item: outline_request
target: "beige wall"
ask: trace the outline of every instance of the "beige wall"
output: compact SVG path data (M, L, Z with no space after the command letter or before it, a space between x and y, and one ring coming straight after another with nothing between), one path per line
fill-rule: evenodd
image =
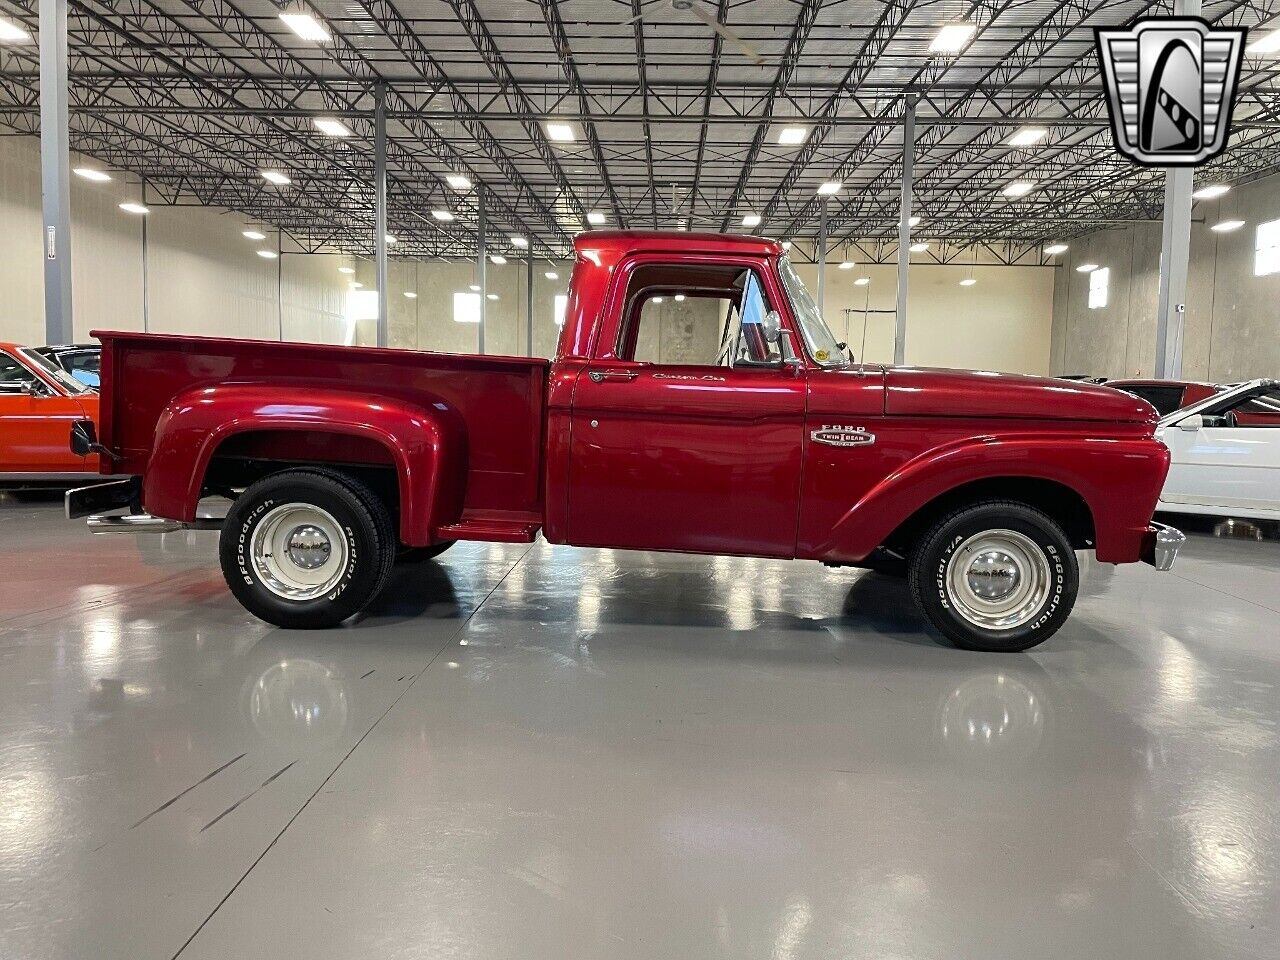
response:
M145 258L147 328L152 331L371 345L377 337L372 319L350 326L345 315L349 278L337 268L351 265L366 290L375 288L372 263L341 256L286 252L279 261L257 257L258 247L274 248L275 238L253 243L240 234L250 223L236 215L207 209L152 207L143 240L143 219L120 212L118 202L139 197L137 188L118 181L99 185L72 178L75 338L84 339L92 328L143 330ZM1054 271L1048 268L914 264L911 270L907 362L1041 373L1048 372ZM33 138L0 138L0 277L7 293L0 309L0 338L29 343L44 342L38 141ZM476 350L477 326L453 322L453 294L474 282L474 263L392 259L390 266L390 337L393 347L454 352ZM827 271L826 313L834 329L861 355L863 308L869 299L865 359L892 361L895 269L891 264L838 271L833 262ZM513 257L508 264L487 266L488 288L500 299L486 303L486 348L488 353L526 353L526 263ZM533 354L551 356L559 331L553 320L553 297L566 291L571 266L537 261L534 267ZM689 333L672 310L672 322L663 321L663 356L677 357L680 339ZM801 276L816 290L816 266L799 265ZM961 288L957 281L972 272L978 284ZM853 281L864 274L873 280L869 287L855 287ZM543 277L548 268L560 274L554 282Z
M1183 349L1183 377L1224 383L1257 377L1280 377L1280 275L1254 276L1255 229L1259 223L1280 218L1280 176L1241 186L1217 201L1198 202L1194 208ZM1139 223L1101 231L1072 240L1056 288L1051 369L1056 373L1083 373L1112 377L1152 375L1155 359L1156 316L1158 307L1161 224ZM1111 269L1107 306L1091 310L1088 306L1089 276L1074 269L1085 262ZM1228 218L1248 221L1244 228L1228 233L1213 232L1208 226Z

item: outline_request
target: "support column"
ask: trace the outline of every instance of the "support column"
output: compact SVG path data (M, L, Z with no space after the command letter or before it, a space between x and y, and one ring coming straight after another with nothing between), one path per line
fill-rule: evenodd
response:
M1194 169L1187 167L1167 168L1164 201L1154 372L1155 377L1175 379L1181 377L1183 336L1186 304L1186 291L1190 252L1190 234ZM1174 0L1174 16L1200 16L1201 0Z
M385 106L385 85L379 83L374 88L375 108L375 135L374 139L375 167L375 246L376 280L378 299L377 334L377 345L385 348L389 343L387 237L388 232L386 159L387 151Z
M482 355L485 353L485 335L487 300L486 260L487 256L486 243L486 216L483 184L477 184L478 219L477 224L477 284L480 288L478 341L477 352Z
M827 257L829 198L823 196L820 215L817 256L817 279L816 302L820 315L823 311L824 303L826 265Z
M50 344L74 342L70 213L68 83L67 0L39 0L39 19L41 175L45 257L44 282L46 342Z
M527 348L526 353L528 357L533 357L534 306L534 266L533 241L530 237L530 245L527 260L527 323L526 336Z
M898 231L897 288L895 320L894 364L901 365L905 363L906 317L910 252L910 222L913 200L913 164L915 144L915 125L916 99L912 97L907 100L903 121L903 152L901 186L901 201Z

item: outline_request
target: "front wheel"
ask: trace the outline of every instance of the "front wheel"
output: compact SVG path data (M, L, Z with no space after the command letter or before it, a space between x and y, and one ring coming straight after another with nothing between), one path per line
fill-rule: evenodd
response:
M920 541L910 561L908 577L914 599L930 622L961 649L1006 652L1025 650L1046 640L1062 625L1073 606L1078 590L1078 566L1072 546L1061 528L1046 514L1019 502L990 501L963 508L941 519Z
M230 590L247 610L264 621L285 628L322 628L335 626L362 610L385 585L393 563L396 543L388 510L378 497L363 484L334 470L300 469L273 474L251 485L235 500L225 520L220 539L220 563Z

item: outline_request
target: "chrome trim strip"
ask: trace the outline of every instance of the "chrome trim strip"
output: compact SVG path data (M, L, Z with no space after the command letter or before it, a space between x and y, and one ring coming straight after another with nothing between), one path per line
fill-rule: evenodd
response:
M88 516L86 524L90 531L96 534L117 533L162 533L180 530L220 530L223 525L223 518L198 518L190 522L182 522L143 514L127 515L109 515L100 514Z

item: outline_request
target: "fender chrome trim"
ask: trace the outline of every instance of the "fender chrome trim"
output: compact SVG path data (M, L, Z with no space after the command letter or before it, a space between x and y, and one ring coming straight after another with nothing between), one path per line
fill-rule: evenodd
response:
M1186 535L1174 527L1152 521L1143 540L1142 561L1152 566L1158 571L1167 572L1172 568L1180 548L1186 541Z

